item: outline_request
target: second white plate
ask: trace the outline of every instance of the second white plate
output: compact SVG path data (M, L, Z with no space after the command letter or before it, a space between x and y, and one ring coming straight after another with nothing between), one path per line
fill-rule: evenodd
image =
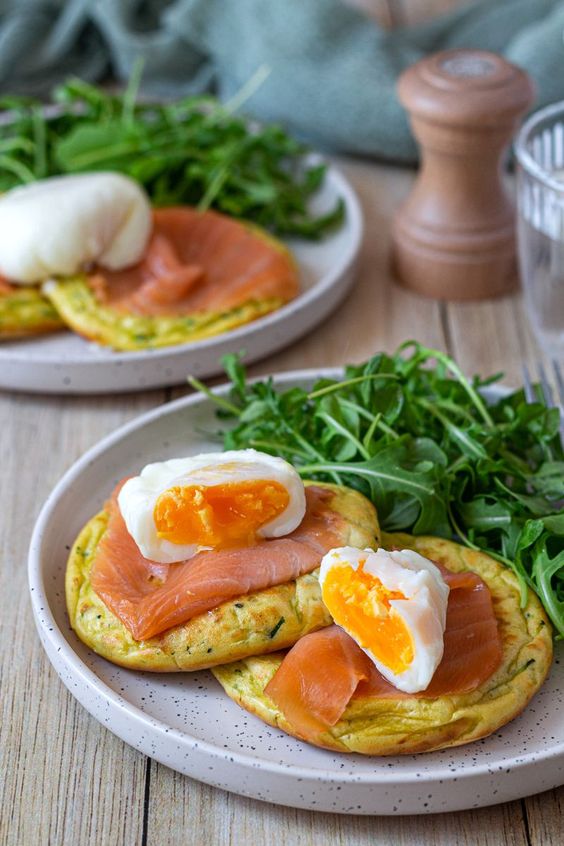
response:
M172 768L207 783L251 797L301 808L356 814L409 814L461 810L511 800L564 783L564 663L556 661L549 678L524 713L494 735L466 746L421 755L381 758L337 754L314 748L264 724L229 700L210 672L167 674L153 674L129 671L112 664L88 650L70 630L64 601L64 575L68 551L82 525L98 510L117 482L149 462L218 448L201 433L218 430L212 402L206 398L192 396L164 405L115 432L85 454L61 480L42 510L32 538L29 560L29 578L33 611L43 646L66 687L96 719L132 746ZM308 386L322 375L335 376L339 371L316 372L301 371L276 377L276 386Z
M277 311L235 330L199 342L154 350L135 352L116 352L89 342L70 332L62 332L40 338L1 343L0 348L0 389L46 393L88 394L133 391L182 383L188 375L208 377L221 372L220 357L228 352L246 350L246 362L258 360L291 343L323 320L342 300L353 281L363 232L362 215L356 195L347 181L336 169L329 167L324 183L311 205L312 213L321 214L333 208L338 198L345 202L345 220L340 228L320 242L286 240L299 265L301 292L297 298Z

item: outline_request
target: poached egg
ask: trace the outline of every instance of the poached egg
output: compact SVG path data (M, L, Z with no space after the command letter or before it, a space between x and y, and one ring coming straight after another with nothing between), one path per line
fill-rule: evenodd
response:
M151 207L147 196L139 184L122 174L111 172L90 173L52 177L12 189L0 197L0 274L14 284L32 284L42 282L54 276L70 276L95 263L104 268L118 270L138 262L143 256L152 228Z
M118 505L128 530L144 557L160 563L174 563L191 558L200 551L254 543L259 538L277 538L292 532L303 521L306 505L304 485L296 470L285 460L251 449L246 449L181 458L149 464L138 475L127 480L118 494Z
M436 565L413 550L390 551L344 547L331 550L323 558L320 569L320 582L323 600L335 622L349 634L370 658L383 676L398 689L407 693L416 693L427 688L443 656L447 606L449 589Z

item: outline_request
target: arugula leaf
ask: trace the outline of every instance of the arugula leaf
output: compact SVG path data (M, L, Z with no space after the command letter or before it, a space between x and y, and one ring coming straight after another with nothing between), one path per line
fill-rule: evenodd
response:
M468 502L461 502L458 509L465 526L471 526L475 533L490 532L497 530L503 533L507 533L512 523L513 517L511 508L505 503L490 496L479 496Z
M252 447L282 456L295 465L302 476L345 484L362 492L376 504L382 528L391 531L401 530L452 537L474 548L483 549L514 571L520 581L523 603L529 588L536 590L558 634L564 637L564 453L559 435L559 411L540 402L527 404L522 390L515 391L487 406L480 392L502 376L468 379L445 353L408 341L391 356L380 352L365 363L345 367L342 380L319 379L309 392L296 387L278 392L270 379L248 383L240 355L226 356L222 361L232 385L229 397L217 397L194 379L191 383L216 400L220 417L231 422L221 433L225 449Z
M362 462L345 461L339 462L320 462L298 467L301 476L317 478L328 473L338 474L340 483L358 489L379 505L380 516L387 529L392 530L387 517L394 509L394 498L397 493L405 493L413 505L418 504L414 525L415 530L420 533L430 532L431 527L439 534L448 534L447 514L444 493L441 489L438 470L442 459L442 453L433 442L403 437L382 449L370 459ZM395 510L394 530L406 529L411 522L398 524L399 514Z
M327 167L307 160L308 149L276 126L256 127L211 96L186 97L172 103L148 104L136 100L142 68L137 66L125 93L114 95L78 79L71 79L54 91L50 107L30 98L8 97L0 99L0 107L10 111L11 122L0 125L0 192L49 175L97 170L117 170L142 183L155 206L186 204L205 209L212 207L230 215L253 222L277 234L316 240L344 221L345 207L341 198L326 212L315 216L309 209L309 199L323 184Z
M562 624L564 616L564 512L553 516L529 521L525 524L517 544L516 559L518 564L527 575L531 584L536 590L544 606L560 637L564 636L564 628Z

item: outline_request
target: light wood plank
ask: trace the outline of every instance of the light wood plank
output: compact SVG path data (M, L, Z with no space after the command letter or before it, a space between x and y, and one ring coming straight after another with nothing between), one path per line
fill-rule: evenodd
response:
M524 362L531 364L543 357L528 325L520 296L513 296L475 303L453 303L446 305L447 325L452 337L453 355L461 362L468 373L486 375L501 371L505 372L504 383L515 387L523 383L522 367Z
M146 760L95 722L64 688L49 664L36 635L27 594L26 561L30 532L42 502L67 467L89 446L129 418L163 401L163 391L139 396L76 399L1 395L0 400L0 458L2 470L2 519L0 523L0 566L4 588L0 593L0 617L3 633L0 643L0 677L2 681L0 740L0 838L1 844L140 843Z
M245 846L249 844L282 843L286 846L316 846L321 843L336 846L421 846L428 844L439 846L528 846L520 802L470 812L413 817L365 817L315 813L262 803L210 788L175 773L166 767L152 763L151 804L146 846L197 846L205 842L219 846Z
M528 798L524 802L526 809L531 846L552 846L561 842L564 828L564 787L563 787Z

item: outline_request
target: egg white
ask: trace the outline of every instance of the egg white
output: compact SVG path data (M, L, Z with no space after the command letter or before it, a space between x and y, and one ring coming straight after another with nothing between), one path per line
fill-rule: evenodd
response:
M407 693L416 693L426 689L443 657L444 647L444 637L449 589L436 565L413 550L392 551L367 549L363 550L350 547L332 549L323 557L320 569L320 583L322 587L330 570L334 567L350 566L355 571L364 560L364 572L377 577L385 588L391 591L400 591L407 599L390 599L390 606L403 620L411 635L414 652L413 660L409 667L397 675L368 649L359 644L383 676L398 689ZM358 642L353 633L347 632L350 636Z
M142 258L152 227L152 214L148 197L140 185L122 174L109 171L52 177L13 189L0 197L0 274L15 284L35 284L56 276L69 276L96 262L99 266L117 270L136 263Z
M191 558L203 549L210 549L196 544L177 544L158 536L154 518L155 503L161 494L172 487L195 485L210 486L249 480L270 480L278 482L286 488L290 499L286 509L259 529L258 534L264 538L274 538L284 536L298 527L304 517L306 505L304 485L296 470L285 460L251 449L205 454L153 463L146 466L139 475L126 480L118 496L118 505L127 528L144 557L160 563L174 563Z

